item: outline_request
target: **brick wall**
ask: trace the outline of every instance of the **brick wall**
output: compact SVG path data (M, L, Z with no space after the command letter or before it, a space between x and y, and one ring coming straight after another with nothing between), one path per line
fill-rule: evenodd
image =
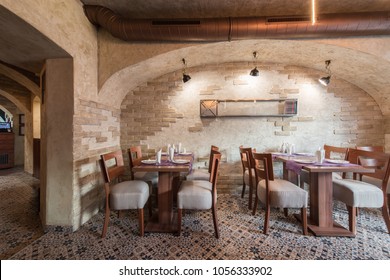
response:
M260 77L249 77L249 72L254 66L250 62L213 65L207 65L186 69L193 79L184 84L181 80L181 71L167 74L145 84L128 93L121 106L121 132L120 145L124 151L131 145L142 145L144 156L153 156L157 148L164 148L168 144L181 142L183 147L195 153L195 168L206 167L210 145L218 145L223 153L223 162L219 179L219 192L241 192L242 175L238 149L240 145L255 147L259 151L277 151L283 142L294 143L298 152L313 152L320 146L325 144L341 146L370 145L384 145L384 120L378 105L371 97L362 90L347 82L333 77L330 85L326 87L319 85L318 80L324 73L301 67L276 64L259 64ZM203 119L199 117L199 103L201 99L255 99L298 98L298 114L293 117L231 117L211 119Z
M119 149L120 125L120 110L98 103L91 101L79 100L76 105L76 114L74 120L74 135L75 179L74 186L76 186L74 201L74 205L75 218L74 222L75 226L80 225L89 220L98 210L103 205L104 197L103 179L100 170L99 161L100 155L109 152Z

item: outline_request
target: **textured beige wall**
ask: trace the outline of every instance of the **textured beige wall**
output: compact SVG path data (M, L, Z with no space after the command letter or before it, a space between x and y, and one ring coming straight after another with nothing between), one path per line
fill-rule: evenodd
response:
M181 71L173 72L147 82L129 93L124 100L121 107L121 146L124 151L132 145L142 145L145 156L153 156L157 148L165 148L168 143L181 143L186 149L195 153L195 168L204 167L211 145L219 146L223 154L224 164L222 164L219 191L230 192L240 191L241 177L241 167L238 149L240 145L255 147L259 151L278 151L283 142L294 143L298 152L313 152L320 146L326 144L340 146L371 145L384 145L384 121L378 105L366 92L343 80L333 77L330 86L326 88L318 84L318 78L324 73L307 68L278 64L258 64L260 71L260 77L249 77L249 70L254 67L250 62L207 65L187 69L192 79L184 85L181 80ZM277 98L298 98L298 114L293 117L233 117L210 119L202 119L199 115L199 103L201 99L274 99Z

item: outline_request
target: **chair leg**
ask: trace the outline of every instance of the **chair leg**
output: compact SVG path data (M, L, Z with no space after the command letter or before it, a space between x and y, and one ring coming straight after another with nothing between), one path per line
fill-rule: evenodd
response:
M283 208L285 217L288 217L288 208Z
M244 173L243 175L243 186L241 196L243 199L245 192L246 186L244 178Z
M300 188L304 189L304 180L302 174L299 178L299 184Z
M264 234L268 234L269 228L270 211L270 207L269 203L266 207L265 215L264 226L263 232Z
M138 210L139 225L140 231L140 236L143 237L144 235L144 210L145 209L141 208L139 209Z
M390 194L387 194L387 200L388 206L387 207L389 212L390 210Z
M388 233L390 233L390 216L388 204L389 203L388 198L389 195L385 195L384 198L384 203L382 209L382 213L385 223L387 227Z
M307 209L308 208L305 207L301 208L301 213L302 227L303 235L307 235L308 234L307 225Z
M118 218L123 218L124 214L124 211L122 210L118 210Z
M110 210L108 206L106 204L105 213L104 223L103 225L102 236L100 237L105 238L106 235L109 222L110 214Z
M151 218L153 213L152 197L152 195L150 195L148 199L148 203L147 201L148 206L149 218Z
M256 195L255 199L254 206L253 205L252 215L255 215L258 205L258 198Z
M352 233L356 235L356 207L348 206L347 207L349 215L349 229Z
M212 210L213 220L215 232L215 236L218 240L219 236L219 231L218 226L217 213L215 205L213 205Z
M248 209L251 210L252 210L252 206L253 194L253 189L252 182L250 182L249 188L249 192L248 205Z
M177 225L178 223L177 231L179 237L181 233L182 215L182 209L178 209L178 220Z

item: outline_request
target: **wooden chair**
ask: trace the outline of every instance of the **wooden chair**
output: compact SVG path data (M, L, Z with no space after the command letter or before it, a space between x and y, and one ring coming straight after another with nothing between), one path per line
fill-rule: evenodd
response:
M111 210L119 210L119 215L121 210L138 209L138 215L140 232L140 236L144 236L144 207L149 198L149 187L147 183L137 180L120 182L120 177L123 176L125 171L123 158L121 149L114 152L103 154L100 159L101 169L104 178L105 198L105 213L104 224L102 234L102 239L106 236L109 220Z
M213 155L214 153L219 151L219 147L212 145L210 150L208 166L208 169L196 169L191 171L191 173L186 176L186 180L203 180L207 181L209 180L212 166L212 161Z
M352 163L356 163L375 170L375 173L364 173L362 178L370 178L366 181L356 180L356 176L352 179L339 179L333 181L333 195L334 199L345 203L347 207L349 215L349 230L355 234L356 234L356 224L357 208L381 208L383 217L389 233L390 233L390 228L389 205L387 192L390 170L390 155L382 152L376 152L353 149L349 149L348 154L348 160Z
M384 146L356 146L356 149L360 150L369 151L384 152Z
M177 196L178 218L178 234L180 235L181 231L182 217L183 209L196 210L207 210L211 209L212 211L213 220L215 232L215 237L219 239L219 233L217 215L217 184L218 172L220 164L221 158L221 152L215 152L212 159L211 170L209 178L209 181L201 180L197 180L183 181L180 186Z
M129 161L130 171L131 180L140 180L144 181L149 185L150 189L150 193L155 197L156 204L157 206L157 198L158 174L157 172L133 172L133 167L136 166L140 165L143 158L141 148L141 146L131 146L128 150Z
M377 179L370 176L364 176L364 174L359 174L359 178L361 182L362 181L375 185L380 188L381 186L381 181ZM357 146L356 149L361 150L369 151L384 152L384 147L382 146ZM387 201L389 210L390 212L390 180L388 181L387 192Z
M240 146L239 148L242 166L243 178L243 185L241 197L243 198L245 193L246 185L250 186L249 187L248 209L252 209L253 194L253 190L255 187L255 173L254 169L253 150L251 147L246 147Z
M274 178L272 154L268 153L252 153L255 161L256 185L257 186L256 197L253 213L254 215L259 199L265 206L265 213L264 226L263 230L264 234L268 234L269 229L270 211L271 207L286 208L300 208L301 210L302 230L304 235L307 235L307 215L308 193L296 185L286 180Z

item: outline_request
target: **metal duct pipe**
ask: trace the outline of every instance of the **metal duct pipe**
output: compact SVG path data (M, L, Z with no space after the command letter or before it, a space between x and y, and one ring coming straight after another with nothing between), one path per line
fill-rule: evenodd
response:
M157 41L180 42L209 42L267 38L277 38L281 39L294 38L317 38L343 36L390 35L390 12L379 12L344 14L330 14L318 15L315 25L312 25L310 16L270 17L255 17L221 18L211 19L207 18L201 19L126 19L116 14L108 8L92 5L84 5L84 10L87 17L92 24L105 28L115 37L128 41Z

